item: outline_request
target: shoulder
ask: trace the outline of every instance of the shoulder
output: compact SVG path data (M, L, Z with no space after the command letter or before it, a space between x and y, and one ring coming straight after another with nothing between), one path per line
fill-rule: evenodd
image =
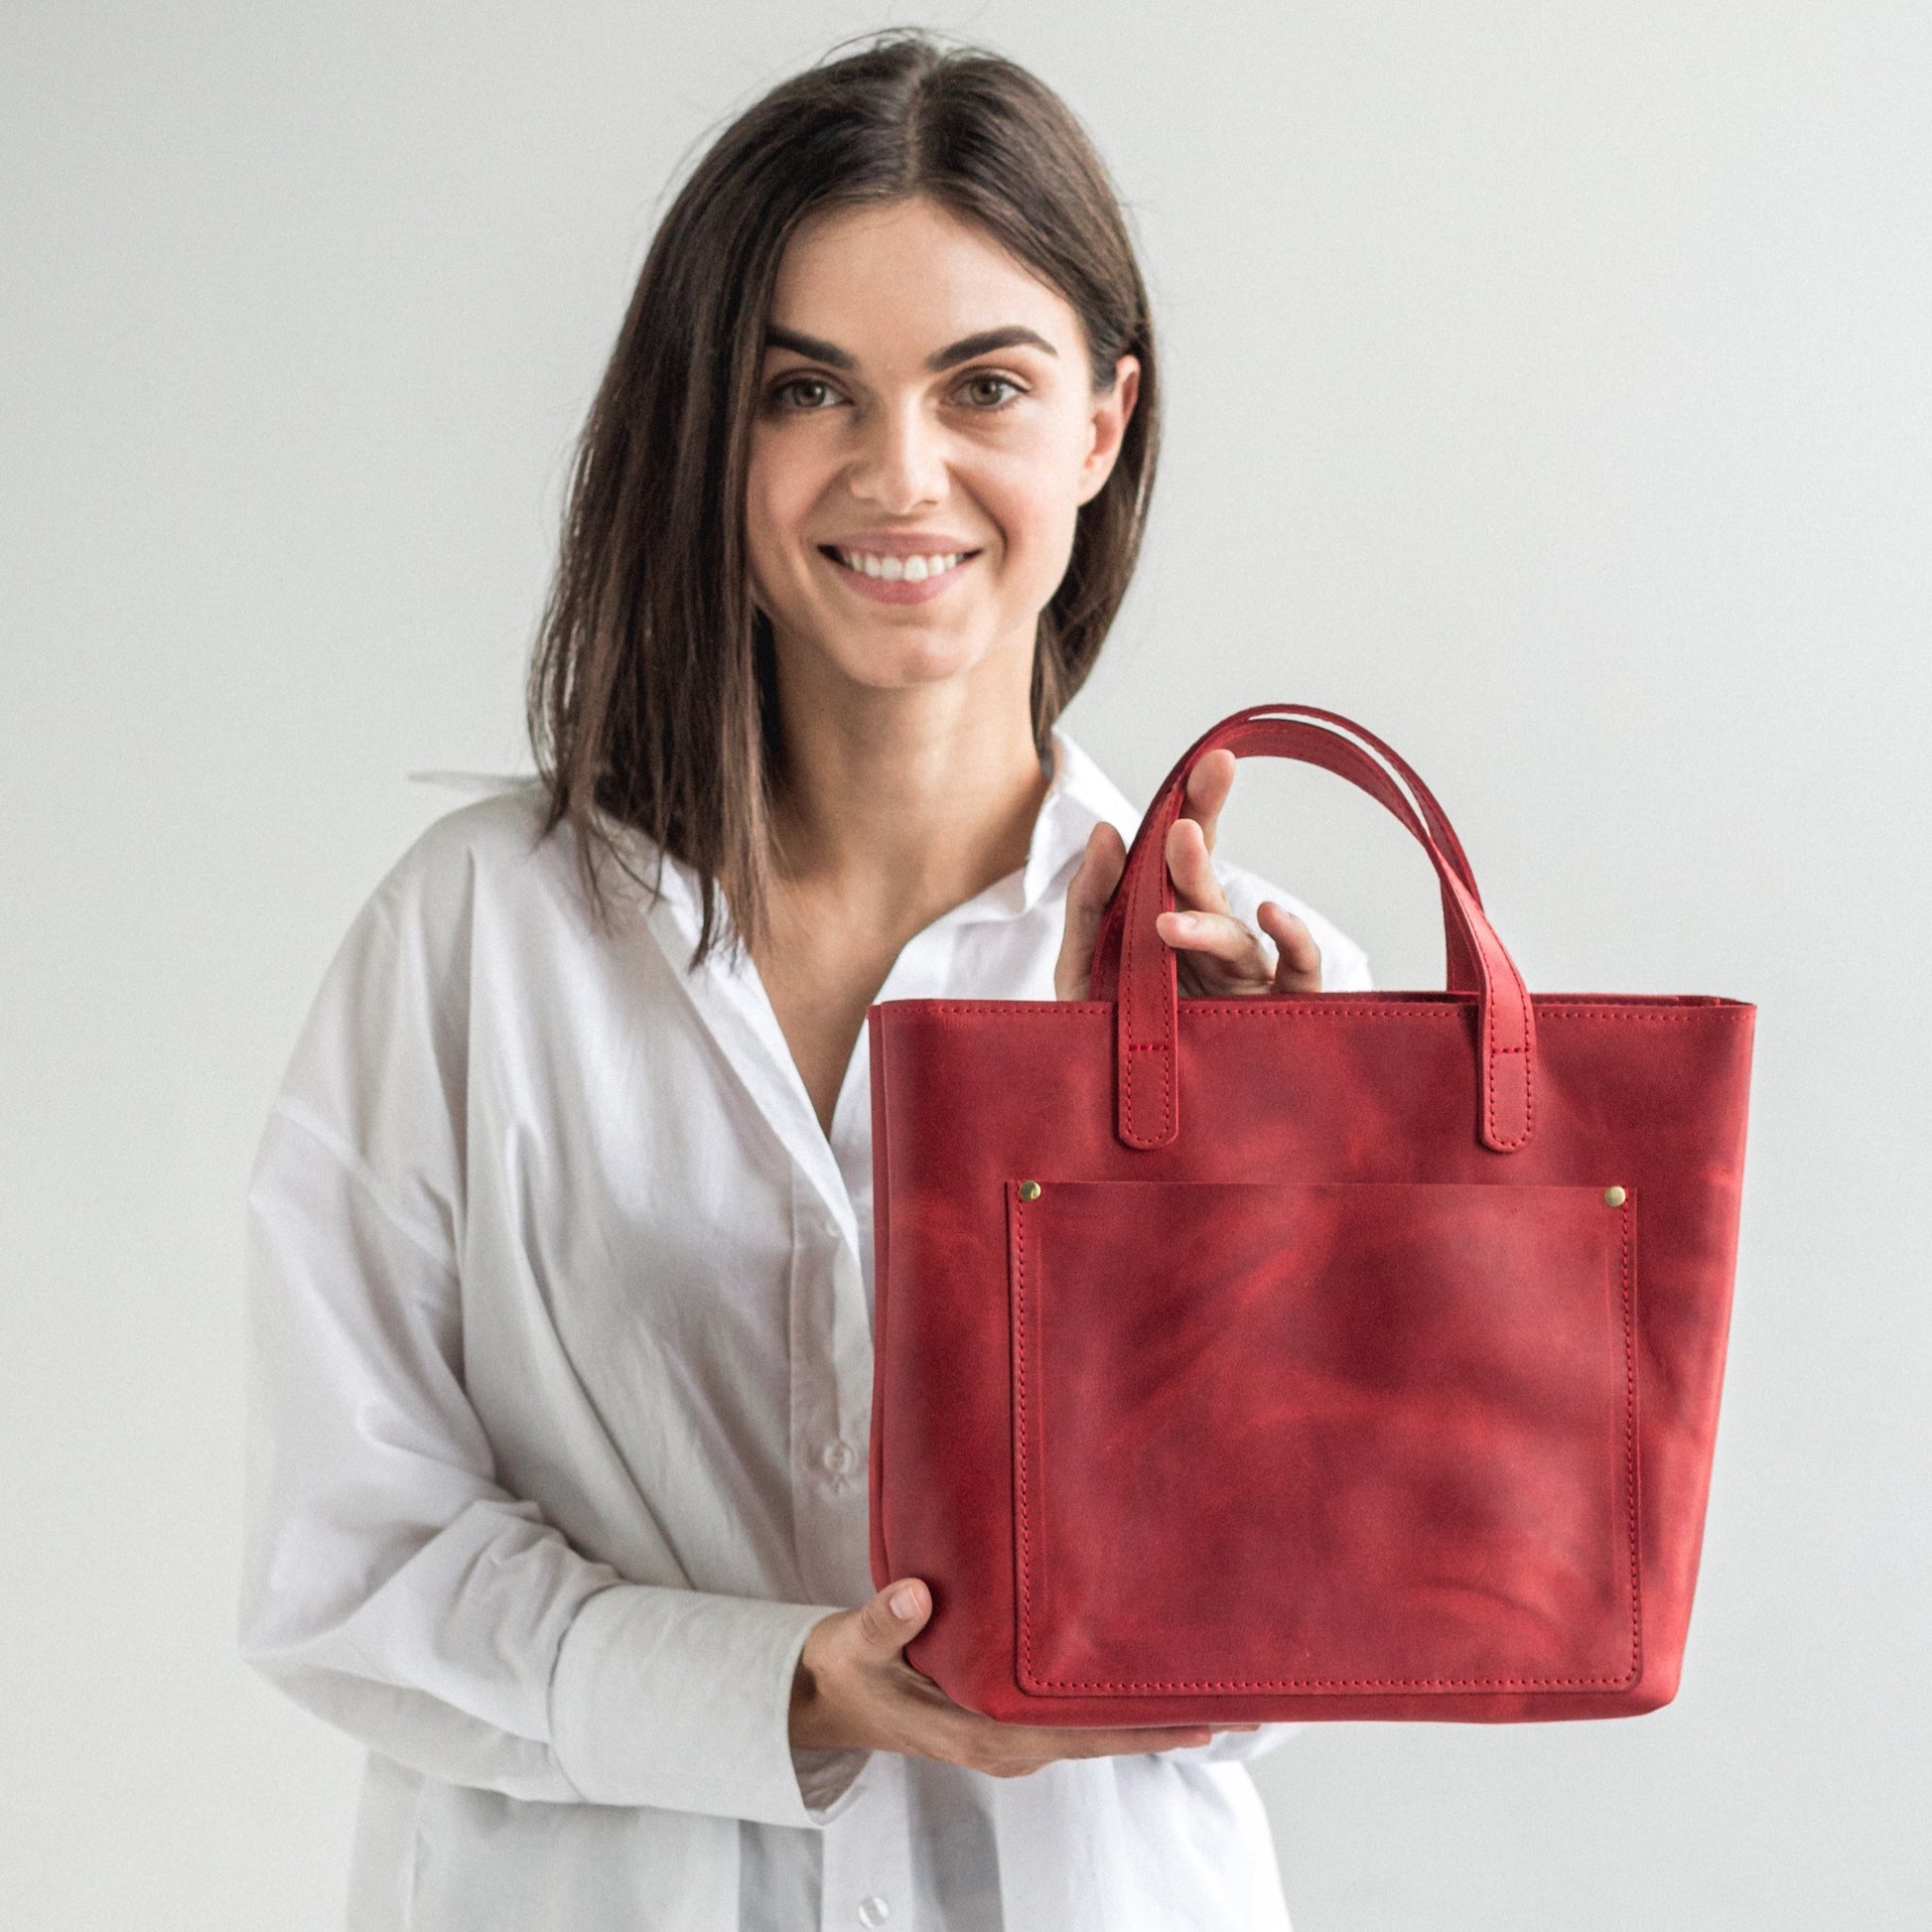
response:
M344 941L344 953L445 997L466 977L474 956L552 950L562 934L576 944L589 938L594 925L583 888L573 827L549 824L548 794L540 779L494 779L488 792L436 818L403 850L372 890Z
M495 781L487 793L433 820L405 849L376 886L363 911L431 922L447 918L474 901L479 890L498 894L526 890L554 871L565 839L546 834L547 796L539 779Z
M448 1098L460 1088L467 1056L472 990L480 946L498 947L507 936L567 918L581 920L568 841L545 831L546 798L538 781L506 783L433 821L400 853L355 914L323 975L284 1078L280 1101L363 1134L406 1086L439 1090Z

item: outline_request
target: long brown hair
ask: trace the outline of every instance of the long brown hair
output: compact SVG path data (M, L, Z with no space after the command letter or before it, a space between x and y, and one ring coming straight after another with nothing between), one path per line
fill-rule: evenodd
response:
M783 768L770 629L749 587L745 507L749 451L771 295L784 244L806 217L823 209L925 196L979 226L1064 296L1083 324L1096 390L1109 388L1120 353L1140 359L1139 397L1109 482L1080 509L1068 569L1038 622L1032 690L1033 732L1044 763L1054 721L1090 673L1137 560L1156 466L1160 400L1148 298L1117 197L1091 141L1060 97L1021 67L992 53L897 30L783 81L730 123L700 160L657 228L574 457L558 565L529 673L526 717L549 800L545 831L571 821L591 904L606 916L601 867L607 860L649 889L623 852L627 828L691 866L702 884L702 924L693 969L717 941L722 881L734 946L756 943L765 920L771 803Z

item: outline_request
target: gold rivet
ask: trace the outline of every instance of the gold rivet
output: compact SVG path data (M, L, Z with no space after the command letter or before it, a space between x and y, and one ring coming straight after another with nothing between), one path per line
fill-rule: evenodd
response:
M1625 1203L1627 1196L1625 1188L1619 1185L1613 1185L1605 1189L1603 1197L1605 1204L1611 1207L1620 1207Z
M1026 1201L1032 1201L1039 1197L1041 1190L1040 1184L1036 1180L1028 1179L1021 1182L1019 1188L1020 1197Z

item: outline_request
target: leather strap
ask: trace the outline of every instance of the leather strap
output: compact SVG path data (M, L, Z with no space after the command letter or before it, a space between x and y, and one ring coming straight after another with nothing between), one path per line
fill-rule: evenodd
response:
M1477 1008L1478 1139L1497 1153L1512 1153L1527 1145L1533 1130L1534 1015L1523 979L1483 911L1466 856L1442 809L1421 779L1381 741L1339 715L1298 705L1257 706L1223 720L1198 739L1173 769L1144 816L1098 935L1090 975L1090 997L1116 1004L1118 1135L1129 1146L1147 1150L1172 1144L1178 1132L1176 961L1155 927L1159 912L1173 909L1173 885L1165 859L1168 832L1181 811L1187 775L1203 754L1223 747L1241 756L1272 756L1317 764L1349 780L1385 806L1422 845L1438 874L1444 902L1449 990L1474 994Z
M1388 765L1412 794L1433 836L1479 907L1481 902L1471 867L1449 820L1421 777L1383 741L1335 713L1312 707L1281 704L1252 707L1224 719L1190 749L1174 766L1156 795L1178 785L1184 797L1184 779L1201 754L1218 746L1245 755L1223 735L1265 719L1310 720L1294 736L1306 747L1305 759L1351 776L1381 802L1421 841L1427 844L1409 801L1373 762L1356 758L1347 771L1336 765L1325 746L1345 743L1321 726L1350 730ZM1109 903L1090 970L1089 999L1112 1001L1115 997L1126 897L1117 894ZM1459 932L1445 889L1445 921L1449 989L1475 991L1479 985L1478 969L1461 947ZM1285 748L1279 756L1297 756Z

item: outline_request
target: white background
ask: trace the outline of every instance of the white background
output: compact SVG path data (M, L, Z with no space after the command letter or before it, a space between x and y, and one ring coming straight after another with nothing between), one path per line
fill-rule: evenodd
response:
M1411 756L1448 803L1533 987L1722 993L1761 1003L1750 1167L1725 1415L1683 1695L1634 1724L1494 1729L1320 1726L1260 1766L1300 1931L1920 1927L1932 1921L1927 1052L1925 745L1932 581L1932 33L1924 7L1844 0L1156 6L1067 0L903 14L993 42L1059 86L1094 129L1133 208L1163 327L1171 437L1144 573L1071 729L1138 800L1201 727L1246 702L1311 699L1363 719ZM718 121L833 40L895 17L809 4L291 6L10 0L0 55L0 1921L17 1928L331 1928L340 1917L356 1750L249 1677L232 1652L239 1454L238 1263L243 1179L271 1091L327 957L376 878L453 795L405 782L412 768L521 765L520 675L551 559L563 469L669 181ZM1324 775L1244 766L1225 849L1317 903L1366 944L1385 984L1437 981L1436 894L1392 823Z

